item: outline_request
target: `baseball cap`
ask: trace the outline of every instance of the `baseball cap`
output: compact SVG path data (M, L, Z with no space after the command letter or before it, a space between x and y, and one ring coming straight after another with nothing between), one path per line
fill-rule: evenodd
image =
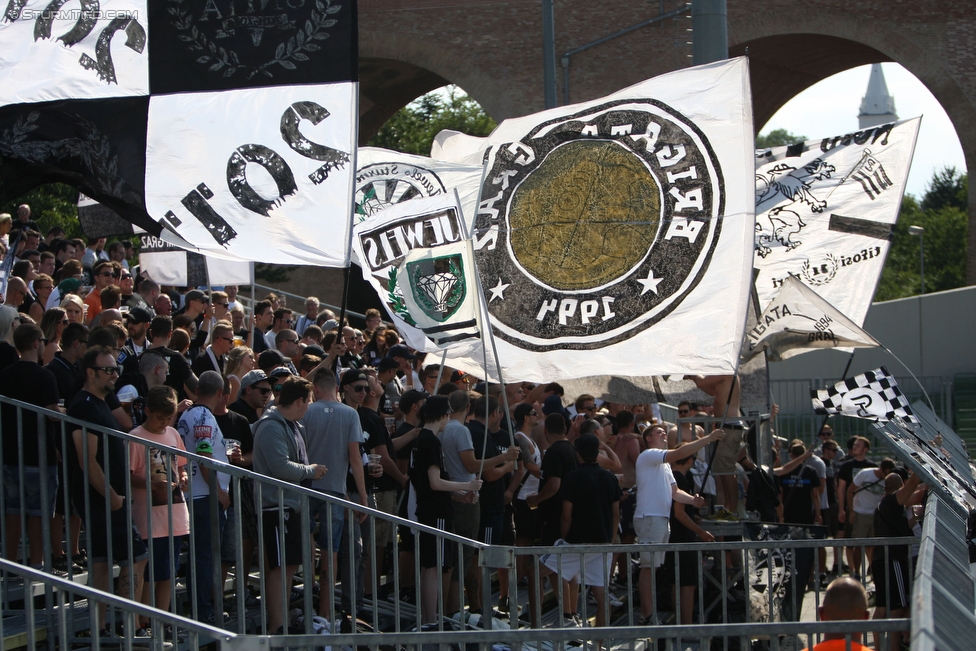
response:
M145 307L140 305L130 308L127 319L135 323L151 323L154 315Z
M322 347L315 344L313 344L305 347L302 351L303 355L314 355L322 358L326 357L326 353Z
M383 357L377 364L377 369L380 371L385 371L399 368L399 364L396 360L391 357Z
M402 357L411 360L415 359L415 355L406 345L398 344L391 347L388 351L387 356L390 357Z
M209 299L203 291L196 289L187 292L185 298L184 305L188 305L190 301L195 300L204 302L209 304Z
M339 325L338 321L334 319L329 319L321 325L322 332L327 332L331 330L338 329Z
M268 378L264 371L255 369L245 374L241 381L241 388L244 389L253 385L261 381L267 380Z
M273 369L269 374L269 378L287 377L292 375L291 371L287 367L281 366Z
M542 409L544 414L547 415L554 413L558 413L563 414L565 410L564 410L560 396L552 395L547 397L543 403Z
M340 383L340 388L358 381L368 381L368 377L365 372L357 369L349 369L342 375Z

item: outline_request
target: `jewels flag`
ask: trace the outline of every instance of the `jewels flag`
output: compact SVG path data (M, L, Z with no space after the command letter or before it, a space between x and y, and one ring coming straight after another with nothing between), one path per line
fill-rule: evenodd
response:
M752 184L754 152L748 65L743 57L669 73L596 100L504 121L484 142L485 173L471 237L505 381L585 378L598 375L645 376L660 374L731 374L736 366L746 320L755 227ZM460 347L449 352L448 363L463 369L480 368L482 359ZM470 146L452 147L449 138L439 140L438 152L460 151L470 161Z
M358 94L357 13L355 0L310 0L298 3L193 2L186 0L104 0L80 4L34 0L10 1L0 27L0 174L3 200L9 200L44 182L66 182L152 235L207 255L258 262L345 266L349 261L347 243L351 219Z
M830 348L881 347L880 343L796 278L791 276L787 278L777 295L766 307L755 326L747 332L747 340L742 352L743 361L750 359L764 350L769 350L768 361L781 361L812 350Z
M418 329L441 349L447 349L464 342L480 338L479 316L482 312L481 301L473 259L473 252L470 239L431 248L417 248L410 251L399 266L397 274L407 312Z
M887 254L892 228L896 222L909 171L921 118L912 118L843 135L756 151L756 200L755 267L758 271L756 283L760 306L768 306L788 276L796 277L857 325L863 325Z
M903 395L894 377L883 367L842 381L824 390L811 389L812 402L816 413L822 415L844 415L883 421L891 420L897 417L911 423L919 422L912 412L908 399Z
M353 241L354 255L361 261L364 279L371 284L383 301L392 322L410 346L422 352L434 352L466 341L482 355L475 323L458 330L454 325L474 319L473 312L480 303L471 262L462 260L467 234L457 194L453 191L432 196L399 202L375 213L355 226ZM404 263L415 249L423 252L410 260L442 257L449 263L454 258L464 282L453 283L451 289L464 290L463 299L459 303L459 294L436 299L446 311L434 307L421 308L415 299L412 308L407 302L408 294L412 294L411 283L403 281ZM454 275L448 263L442 271ZM433 328L429 335L425 333L424 328ZM438 273L428 269L423 275ZM441 339L460 336L447 342Z

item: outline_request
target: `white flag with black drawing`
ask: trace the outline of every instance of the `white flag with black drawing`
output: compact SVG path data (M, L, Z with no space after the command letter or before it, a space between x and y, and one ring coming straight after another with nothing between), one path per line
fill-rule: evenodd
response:
M373 147L358 148L355 197L355 222L360 223L386 208L407 201L457 192L466 230L470 232L477 206L478 193L483 169L482 165L465 165Z
M883 266L905 188L921 117L868 128L851 134L756 151L756 200L755 267L759 272L755 282L761 305L769 305L787 278L796 277L857 324L863 324Z
M912 423L919 422L911 410L909 401L902 393L893 376L883 366L877 369L842 381L824 390L811 389L812 402L816 413L822 415L844 415L883 421L891 420L897 417Z
M485 172L471 238L505 381L567 379L604 375L645 376L656 374L731 374L736 366L743 335L751 277L754 224L752 114L747 60L739 58L669 73L596 100L505 121L484 141ZM447 363L477 373L483 362L478 356L451 350ZM439 143L441 153L453 149L448 137Z
M795 277L790 276L784 283L777 295L766 307L757 324L748 332L742 355L743 362L764 351L768 349L768 361L781 361L812 350L829 348L881 347L879 342Z
M479 319L480 309L480 298L471 244L468 240L430 248L421 248L410 251L399 266L397 274L407 314L415 326L440 348L447 349L480 337Z
M360 262L364 279L372 285L383 302L394 325L410 346L422 352L438 352L442 347L432 338L427 336L414 319L406 302L405 294L409 291L402 280L401 266L413 249L425 249L436 257L444 246L446 251L454 251L450 246L461 244L468 238L456 192L452 192L401 202L374 213L366 220L355 225L353 236L353 252ZM475 342L477 351L481 350L480 345ZM469 273L466 283L472 279Z

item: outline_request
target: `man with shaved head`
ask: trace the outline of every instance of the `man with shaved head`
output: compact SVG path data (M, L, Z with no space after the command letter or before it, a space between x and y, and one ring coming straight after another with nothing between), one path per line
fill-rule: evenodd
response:
M822 605L818 609L820 621L851 620L865 620L869 619L867 595L861 583L849 577L844 577L833 580L825 592ZM846 633L825 633L823 642L803 651L843 651L847 649ZM869 647L860 644L861 632L851 632L850 651L872 651Z

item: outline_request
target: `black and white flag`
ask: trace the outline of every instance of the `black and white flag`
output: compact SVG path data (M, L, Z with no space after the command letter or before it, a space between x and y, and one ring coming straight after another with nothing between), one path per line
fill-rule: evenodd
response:
M201 253L233 259L278 263L346 266L352 202L358 92L357 17L355 0L307 0L303 2L191 2L187 0L104 0L80 4L34 0L12 0L0 25L0 173L5 201L45 182L66 182L145 231Z
M883 366L877 369L842 381L826 389L821 390L811 389L812 402L816 413L822 415L843 415L885 421L899 418L910 423L919 423L911 410L909 401L902 393L893 376Z
M784 283L777 295L766 307L754 326L748 331L741 355L743 362L766 350L768 351L768 361L781 361L812 350L829 348L850 349L860 347L881 347L880 343L797 278L791 276Z
M608 373L628 377L661 374L731 374L735 370L746 323L745 316L751 284L754 197L749 186L753 168L752 108L747 60L736 58L665 74L598 99L503 121L487 139L466 139L454 148L451 137L439 139L437 154L470 162L477 150L486 165L471 237L505 381L587 378ZM477 352L459 347L448 354L448 364L476 372L484 364Z
M756 210L755 251L756 287L761 307L769 305L788 278L795 277L858 325L863 324L887 254L892 229L896 221L909 172L921 117L872 127L843 135L756 151Z

